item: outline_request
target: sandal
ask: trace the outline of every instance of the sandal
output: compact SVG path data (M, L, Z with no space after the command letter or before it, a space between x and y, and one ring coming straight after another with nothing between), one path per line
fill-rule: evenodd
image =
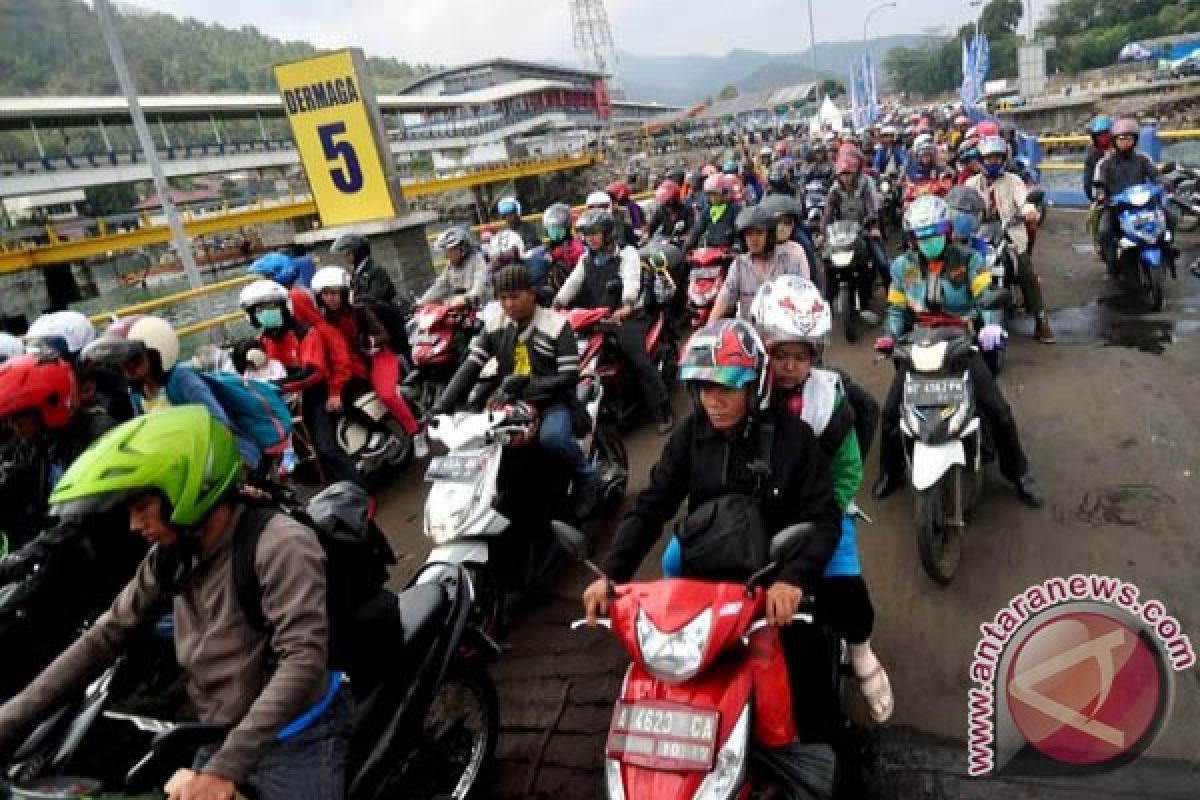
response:
M877 724L884 724L889 720L894 710L894 698L889 678L881 663L868 675L858 678L859 687L873 721ZM868 685L874 685L875 689L868 689Z

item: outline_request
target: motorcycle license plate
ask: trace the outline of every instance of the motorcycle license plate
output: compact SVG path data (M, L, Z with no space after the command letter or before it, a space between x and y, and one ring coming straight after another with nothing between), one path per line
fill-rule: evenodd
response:
M445 481L458 482L471 482L484 468L487 461L486 457L479 455L446 455L435 457L431 460L425 476L427 482Z
M905 402L910 405L918 407L938 406L943 407L958 405L962 402L965 396L965 384L961 378L949 378L945 379L936 379L908 380L905 387Z
M439 335L429 332L421 332L414 337L412 344L416 346L429 345L437 345L440 341Z
M607 743L607 755L623 762L652 769L710 771L714 766L720 712L671 703L642 701L637 703L617 703Z

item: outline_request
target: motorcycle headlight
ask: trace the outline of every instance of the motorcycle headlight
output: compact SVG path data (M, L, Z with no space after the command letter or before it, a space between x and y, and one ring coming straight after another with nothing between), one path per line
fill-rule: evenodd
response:
M718 754L714 768L705 778L694 795L695 800L727 800L742 783L745 774L749 735L749 705L742 712L727 741Z
M847 267L853 262L854 254L852 251L836 251L831 254L831 260L834 265L838 267Z
M607 793L609 800L625 800L625 794L622 780L621 769L621 764L617 759L608 758L606 761L606 768L605 773L606 777Z
M700 669L712 626L713 614L710 607L679 630L671 633L660 632L649 619L643 611L639 610L636 623L636 632L643 663L648 670L666 682L673 684L682 683L692 678Z

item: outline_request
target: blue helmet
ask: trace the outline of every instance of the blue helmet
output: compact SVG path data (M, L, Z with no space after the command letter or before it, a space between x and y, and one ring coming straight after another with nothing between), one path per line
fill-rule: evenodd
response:
M510 196L501 198L496 206L499 216L520 215L522 210L519 201Z
M1113 126L1113 120L1109 117L1105 115L1099 115L1094 118L1089 127L1089 131L1091 135L1096 135L1102 133L1111 133Z
M733 159L730 159L725 161L722 168L722 172L726 174L739 174L739 166L737 161Z
M248 269L249 274L262 276L286 287L291 287L296 281L299 276L299 271L292 258L282 253L274 252L263 255L253 262Z

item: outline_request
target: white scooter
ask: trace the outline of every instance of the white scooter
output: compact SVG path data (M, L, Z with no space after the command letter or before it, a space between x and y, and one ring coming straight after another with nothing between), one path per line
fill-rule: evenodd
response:
M537 411L523 402L478 412L436 416L429 425L429 438L446 446L448 454L432 458L425 479L431 483L424 514L424 531L434 544L427 561L462 564L473 580L480 627L491 635L499 626L506 598L502 579L517 571L520 582L534 582L544 573L546 550L558 555L549 530L549 520L562 516L571 485L553 466L546 470L546 456L527 446L536 442ZM616 432L596 426L603 389L594 376L585 376L578 391L592 424L581 445L596 468L602 504L622 498L628 481L628 456ZM520 531L497 552L501 537L514 525L505 509L544 515L546 548L540 548ZM502 465L508 457L515 460L502 476ZM507 490L525 494L513 499L504 496ZM436 570L429 570L426 580L436 580ZM513 571L513 562L523 566ZM504 566L496 565L503 556Z
M945 585L952 579L961 558L961 541L967 517L982 489L983 464L982 425L976 411L973 386L968 367L974 348L973 338L956 317L946 317L939 320L918 319L918 327L897 342L893 355L897 368L905 373L900 422L914 495L916 537L922 565L933 580Z

